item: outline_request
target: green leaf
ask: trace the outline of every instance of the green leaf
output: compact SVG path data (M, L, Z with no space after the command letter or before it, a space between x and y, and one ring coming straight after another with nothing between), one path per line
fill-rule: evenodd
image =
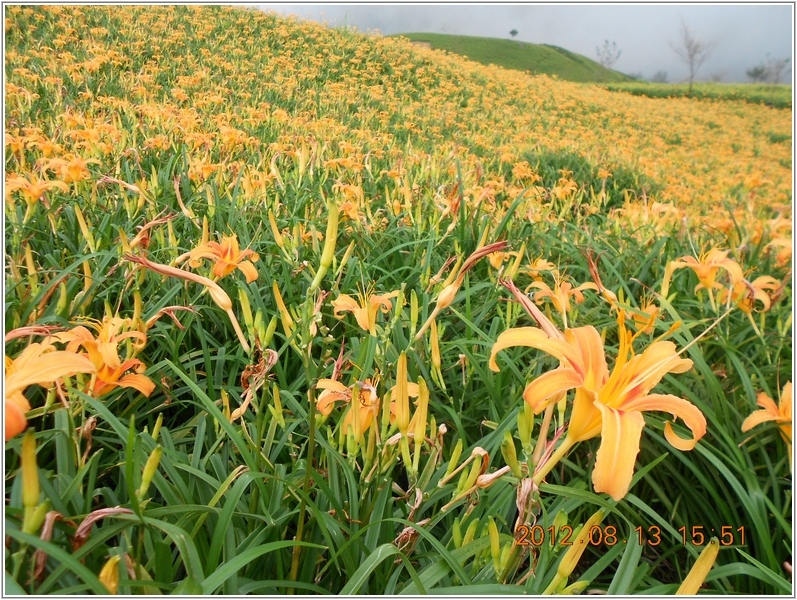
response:
M626 547L617 570L608 589L607 594L612 595L628 595L633 592L632 585L643 549L638 537L632 530L627 537Z
M202 583L202 594L207 595L212 594L229 578L257 558L269 552L278 550L284 548L296 546L311 547L322 549L326 549L328 547L307 542L298 542L291 540L266 544L246 551L220 566ZM290 581L285 583L290 586Z
M107 588L102 584L94 573L76 559L61 548L50 542L45 542L38 537L8 526L8 522L6 522L6 535L7 535L21 542L26 543L35 548L40 549L47 553L49 557L59 561L64 565L75 575L84 581L92 592L99 595L104 596L108 594Z
M368 556L362 564L357 570L349 579L345 586L340 590L340 595L349 595L356 594L365 583L373 571L386 559L398 554L404 562L408 559L391 543L385 543L377 548L372 554ZM415 570L406 561L405 564L412 574ZM425 593L425 590L421 587L421 593Z

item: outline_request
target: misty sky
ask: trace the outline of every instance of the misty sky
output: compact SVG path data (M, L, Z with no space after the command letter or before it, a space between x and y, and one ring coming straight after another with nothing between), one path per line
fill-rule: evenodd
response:
M770 57L779 59L792 58L793 6L784 4L755 5L407 5L284 4L258 4L261 8L327 23L331 26L354 26L362 32L378 30L384 35L413 32L432 32L512 39L508 32L513 29L519 31L514 40L557 45L596 60L596 46L602 45L606 39L616 43L622 53L614 68L622 72L650 77L659 70L666 71L670 82L682 81L689 73L668 43L679 40L681 23L685 22L696 39L717 42L713 53L700 69L697 79L703 80L717 74L725 82L748 81L745 71Z

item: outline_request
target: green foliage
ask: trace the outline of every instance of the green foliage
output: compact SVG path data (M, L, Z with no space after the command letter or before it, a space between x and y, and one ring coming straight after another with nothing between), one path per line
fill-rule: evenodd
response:
M734 84L710 83L695 83L690 93L688 84L649 83L643 82L631 82L629 83L614 83L604 86L610 91L626 93L653 98L692 98L700 100L720 101L724 102L733 101L744 102L754 104L762 104L778 109L792 109L792 89L790 85Z
M553 583L569 593L670 594L678 588L702 549L691 541L693 527L737 532L732 545L723 547L704 589L712 594L787 594L791 585L781 565L791 559L792 474L779 428L768 423L744 434L740 428L762 391L776 399L792 373L792 303L787 261L779 261L755 225L775 222L772 210L723 230L678 218L668 221L647 198L662 186L629 164L609 164L564 148L522 147L529 173L516 179L540 178L520 193L473 201L483 164L435 154L436 138L410 134L400 111L364 117L352 98L323 93L328 85L352 80L375 86L403 65L402 84L390 89L408 103L422 103L435 79L456 83L455 72L388 43L233 9L160 8L18 7L10 9L5 42L42 82L52 66L41 47L75 42L62 9L86 38L125 48L124 56L77 83L78 74L28 100L16 92L5 127L34 127L98 162L87 163L87 178L38 197L28 219L18 190L6 204L6 333L31 324L71 330L86 317L140 316L148 340L134 354L156 387L149 396L127 387L92 394L89 375L68 376L62 396L33 383L26 388L28 426L35 432L38 497L31 506L21 435L5 445L6 592L36 594L105 594L107 562L119 556L118 594L143 594L540 594ZM488 367L492 348L502 331L535 324L497 281L510 273L511 255L496 267L484 256L464 275L451 305L437 316L440 365L430 334L414 338L439 299L447 260L475 252L484 233L487 243L505 239L519 256L516 284L532 292L531 260L545 257L574 285L592 281L591 267L631 313L653 298L664 313L634 343L639 352L663 336L685 349L694 368L665 377L655 391L683 397L705 414L708 432L690 453L675 449L664 435L668 414L648 413L630 493L619 501L593 491L591 478L600 437L581 442L529 493L522 521L556 533L538 548L514 545L519 513L517 468L485 483L509 459L530 482L533 463L517 423L528 416L531 449L541 438L541 416L532 415L523 399L524 387L559 362L529 347L502 350L499 373ZM670 261L713 247L729 248L750 279L763 273L787 282L768 312L746 314L713 307L691 268L675 272L666 299L658 294ZM409 381L428 384L428 416L438 426L397 440L388 406L404 355ZM241 271L215 277L211 261L192 266L187 254L201 243L205 217L210 241L235 234L241 246L258 252L257 279L247 283ZM181 77L207 70L211 81L220 80L237 60L248 87L231 85L231 103L199 87L185 103L186 126L172 126L165 102ZM604 334L607 359L613 365L619 344L617 312L593 289L567 314L571 327L591 325ZM218 280L254 351L246 353L227 315L201 284L144 270L124 257L127 252ZM310 59L300 87L251 77L254 60L302 60L312 43L332 48L318 72ZM561 575L567 534L600 509L617 535L614 543L591 543L571 572ZM399 292L377 316L373 335L331 303L374 285L379 293ZM371 387L382 403L376 421L359 444L345 420L368 401ZM327 415L317 406L322 380L333 378L359 397L336 401ZM108 153L75 135L93 128L78 116L119 129ZM7 152L7 176L37 167L39 148ZM297 136L286 123L309 105L318 113L313 138ZM263 43L237 45L221 65L210 62L221 35ZM28 331L6 343L7 357L15 359L42 335ZM224 143L220 128L232 121L251 139ZM153 71L152 83L130 102L129 82ZM471 462L461 472L474 478L469 494L454 467L486 454L490 464ZM546 443L562 433L566 413L553 412ZM212 131L215 144L199 148L186 136ZM460 139L457 120L436 132L443 139ZM341 215L335 239L327 199L337 202ZM561 328L561 316L540 296L540 309ZM271 358L276 359L266 378L246 377ZM149 39L157 33L165 58L158 62ZM89 60L86 43L70 49L75 60ZM274 285L294 322L286 329ZM561 178L574 181L574 191L557 196ZM177 65L176 57L199 57L188 71ZM253 184L252 170L268 180L262 189ZM302 164L302 144L318 152ZM263 102L263 113L235 120ZM574 103L563 118L590 108ZM765 127L768 143L786 142ZM132 356L133 338L118 344ZM344 154L353 166L332 164ZM422 82L412 68L429 69ZM34 514L50 516L33 528ZM201 166L219 169L204 178Z
M491 38L429 33L405 33L400 35L414 42L429 42L432 48L442 50L467 57L471 60L487 65L491 64L510 69L558 77L563 80L579 82L618 81L631 81L630 77L602 66L598 63L583 56L553 45L536 44Z

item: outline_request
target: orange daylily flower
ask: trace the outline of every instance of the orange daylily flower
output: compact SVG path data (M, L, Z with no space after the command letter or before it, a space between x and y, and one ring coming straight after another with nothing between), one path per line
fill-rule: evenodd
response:
M88 168L88 163L101 164L101 161L95 158L84 159L81 157L71 154L67 154L64 158L54 158L48 161L44 166L44 170L52 170L57 172L60 179L67 184L82 181L90 178L91 174Z
M546 272L550 271L555 278L559 276L558 270L555 264L541 257L540 257L532 261L525 267L521 270L531 276L535 281L540 281L542 272Z
M358 324L363 330L367 331L372 335L376 335L376 318L380 308L383 313L387 313L392 307L390 300L398 295L398 290L383 295L375 294L370 288L364 293L359 294L359 303L349 295L341 294L332 302L335 317L342 318L341 313L350 312L354 314Z
M5 196L8 202L13 191L19 191L24 198L27 205L24 221L27 221L34 212L36 204L44 195L48 191L52 189L59 189L64 192L69 192L69 186L65 183L61 181L51 181L44 179L40 179L33 173L28 173L25 177L18 175L9 176L6 181Z
M346 432L349 426L353 427L354 434L358 441L362 441L363 436L371 426L379 409L380 400L376 393L376 388L368 378L365 382L360 382L353 384L358 386L359 414L355 415L353 406L347 411L342 424L342 434ZM353 386L348 387L338 381L330 379L320 379L315 387L322 390L316 400L316 405L320 413L326 418L330 415L334 407L334 402L341 402L350 403L353 397Z
M630 486L642 431L645 424L642 412L654 410L667 412L683 420L693 433L692 441L675 435L670 422L665 423L665 436L669 443L680 450L691 450L706 431L706 418L693 404L676 396L650 393L666 373L683 373L692 368L692 360L679 358L673 343L668 341L655 342L642 353L635 356L631 345L632 335L624 326L624 314L620 313L620 347L613 371L609 372L600 335L593 326L566 329L563 338L551 336L534 327L515 328L503 332L493 346L489 366L494 371L499 371L494 357L501 349L520 345L539 349L559 359L560 367L538 377L524 390L524 398L537 414L561 398L562 393L575 388L575 396L567 436L562 445L566 449L578 442L602 435L593 473L593 485L596 492L606 492L618 501L625 496Z
M68 331L57 333L53 336L57 341L66 342L68 351L75 352L82 345L91 357L92 352L100 355L91 361L96 365L100 361L112 367L118 367L121 363L118 352L118 345L122 340L131 339L141 347L146 343L146 334L136 330L131 330L132 320L128 318L112 317L106 317L101 321L90 319L85 319L85 325L80 325ZM88 328L94 329L97 333L96 339Z
M17 175L10 176L6 181L6 196L15 191L20 191L24 197L28 205L35 204L49 189L58 188L65 192L69 192L69 186L62 181L51 181L44 179L40 179L33 173L29 173L25 176Z
M707 289L713 309L717 309L714 302L713 289L718 288L723 289L722 285L715 280L720 269L725 270L729 275L732 287L736 286L744 277L741 267L735 260L727 258L729 251L715 248L701 255L699 259L689 256L683 256L669 263L666 268L661 293L665 298L668 292L670 280L673 272L677 269L688 267L694 270L700 282L694 289L695 293L702 288Z
M59 351L49 342L29 344L15 360L5 356L5 437L6 441L25 430L27 422L25 413L32 409L23 392L28 386L35 384L48 387L62 377L70 376L76 373L95 373L95 366L85 357L68 351Z
M222 278L231 273L237 268L244 273L247 283L251 283L257 279L258 275L257 271L253 264L259 260L259 255L250 249L240 251L236 234L230 236L223 236L221 244L211 241L191 250L189 265L194 268L200 265L202 259L214 260L213 275L217 278ZM251 261L245 259L251 256Z
M96 339L86 326L78 326L69 331L56 334L52 336L59 341L67 343L67 350L73 352L82 346L86 351L89 359L96 369L96 376L90 391L96 398L118 387L134 388L148 397L156 386L149 378L142 374L146 367L140 360L131 358L121 362L118 352L118 343L126 339L134 340L140 345L146 343L146 335L138 331L127 331L120 334L120 330L131 327L131 320L117 317L107 317L100 321L88 321L86 325L97 332ZM126 373L132 369L134 373Z
M775 421L779 426L781 435L787 446L790 468L792 463L792 382L788 381L783 387L778 406L769 395L763 392L758 394L757 403L763 409L754 412L745 419L740 430L745 432L764 422Z
M597 290L597 285L591 282L587 282L575 288L569 282L557 280L552 290L544 281L535 281L530 284L528 288L537 288L541 291L534 293L534 299L537 304L541 304L546 297L550 299L556 310L562 316L565 328L567 326L567 313L571 311L570 302L571 297L574 298L576 303L580 303L585 300L581 290Z
M661 308L657 306L653 300L649 300L643 304L639 310L631 313L633 324L638 334L649 333L653 332L655 323L661 312Z
M760 276L751 282L744 279L735 283L731 292L725 288L719 300L724 303L730 294L732 301L736 303L739 309L749 315L753 312L754 306L756 301L760 301L763 305L762 311L766 312L771 307L771 299L766 290L774 291L780 287L781 282L770 276Z

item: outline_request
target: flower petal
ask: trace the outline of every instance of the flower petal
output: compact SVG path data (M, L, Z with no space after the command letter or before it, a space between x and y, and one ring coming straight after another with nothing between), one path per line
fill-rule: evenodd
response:
M334 309L334 316L337 318L342 318L340 313L347 312L353 312L359 309L359 305L351 296L344 294L340 294L336 299L331 302Z
M331 413L334 407L334 403L339 401L348 402L350 394L348 392L348 388L344 387L344 391L325 389L319 395L316 401L317 408L324 417L328 417Z
M605 383L608 376L608 371L603 344L601 337L597 330L591 326L586 326L567 330L565 334L565 340L578 348L584 368L584 385L592 391L597 391Z
M745 432L763 423L776 420L778 418L767 410L758 410L747 417L743 422L740 431Z
M330 379L318 379L316 386L317 389L327 390L331 390L339 392L347 392L348 390L347 386L338 381Z
M25 430L27 423L24 410L19 406L17 402L11 401L7 398L5 401L4 419L5 423L5 440L7 441Z
M601 433L602 421L601 413L597 410L596 393L586 389L584 386L576 389L567 435L575 441L579 442L591 439Z
M5 393L7 397L17 391L22 391L31 384L49 385L60 377L72 375L78 372L92 373L96 371L95 367L86 357L66 351L46 352L30 363L12 373L7 375L5 379Z
M692 431L694 438L690 441L675 434L669 421L665 423L665 437L670 444L679 450L686 451L693 449L696 444L706 433L706 419L700 410L685 399L673 395L661 394L652 394L627 403L622 406L623 410L646 411L660 411L667 412L677 418L681 418Z
M154 382L146 376L142 374L128 374L118 380L117 385L122 387L135 389L142 393L145 397L149 397L155 388Z
M509 329L500 334L492 348L489 363L490 369L496 372L500 370L495 360L495 356L499 351L509 347L518 346L532 347L543 351L567 363L577 371L583 372L583 364L577 349L565 341L549 337L544 331L535 327L521 327Z
M527 386L524 392L524 399L537 414L544 410L551 401L556 400L560 397L561 393L578 386L583 385L583 380L579 374L571 368L560 367L538 377Z
M212 272L216 277L220 279L228 275L234 271L238 266L238 265L233 262L227 262L223 260L218 260L214 265Z
M635 461L638 453L642 429L645 425L644 418L640 412L614 409L599 402L595 402L602 415L601 443L597 453L592 478L595 491L608 493L614 500L619 501L627 494L633 477Z
M766 412L770 413L773 417L777 417L779 414L779 410L773 399L769 397L769 395L764 392L760 392L757 397L757 405L763 408Z
M240 262L237 266L244 274L246 278L246 282L250 283L254 281L258 278L258 273L256 268L251 261L244 261Z

